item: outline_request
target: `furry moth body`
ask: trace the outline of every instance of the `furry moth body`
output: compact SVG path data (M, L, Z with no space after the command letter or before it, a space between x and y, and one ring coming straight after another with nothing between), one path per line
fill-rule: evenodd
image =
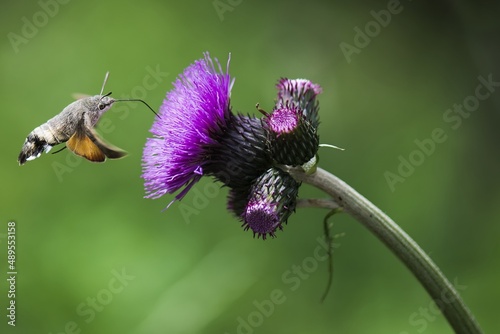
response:
M141 100L117 100L109 96L111 93L102 96L102 91L107 80L109 72L106 75L100 94L79 99L65 107L62 112L36 128L27 136L18 158L19 165L22 165L28 161L38 158L45 151L47 154L53 146L63 143L74 153L92 162L104 162L106 158L113 159L124 157L126 152L112 145L107 143L95 132L94 128L98 122L103 113L110 109L113 104L118 101L140 101L145 104L156 114L147 103Z
M33 130L27 137L18 158L19 165L23 165L25 162L38 158L44 150L47 154L52 147L58 144L65 143L68 148L76 154L83 157L92 162L103 162L107 158L114 159L122 157L126 155L124 151L104 142L93 129L104 112L108 110L116 100L108 96L95 95L97 96L86 97L73 102L69 105L59 114Z

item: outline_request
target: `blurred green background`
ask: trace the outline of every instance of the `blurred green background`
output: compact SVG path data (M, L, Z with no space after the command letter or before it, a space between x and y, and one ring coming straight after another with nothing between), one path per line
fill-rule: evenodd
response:
M274 86L279 77L304 77L322 85L320 140L346 148L344 152L321 148L321 167L336 173L390 215L426 250L457 287L487 333L498 329L500 200L498 141L500 90L497 86L460 124L442 119L452 105L472 101L481 76L500 82L499 6L463 1L405 1L393 8L385 1L365 1L349 4L318 1L85 1L3 2L0 17L1 96L0 137L4 152L0 164L1 333L425 333L453 333L443 317L436 312L428 295L406 268L381 243L356 221L346 215L334 216L334 233L346 233L336 241L334 282L326 302L319 302L327 281L327 264L321 255L322 219L326 211L300 208L276 239L263 241L252 238L226 210L226 191L205 178L181 201L162 211L173 197L168 195L158 200L144 199L140 155L154 117L142 104L117 104L102 117L100 130L106 139L129 152L128 158L96 165L75 157L67 150L55 155L46 155L19 168L16 159L26 135L72 102L71 93L98 94L106 71L111 73L105 92L112 91L115 98L140 97L157 109L178 74L207 50L224 64L231 51L231 75L237 78L232 93L233 110L255 114L255 103L270 111L276 94ZM6 241L7 221L17 222L17 327L7 326ZM397 173L400 159L418 158L416 140L425 141L437 127L447 135L402 181L389 186L384 173ZM389 7L396 12L380 26L373 16ZM324 197L322 193L304 184L299 197ZM347 58L340 47L342 42L356 47L361 46ZM355 27L372 34L363 42ZM190 217L182 216L181 204L192 209ZM152 81L151 71L163 73Z

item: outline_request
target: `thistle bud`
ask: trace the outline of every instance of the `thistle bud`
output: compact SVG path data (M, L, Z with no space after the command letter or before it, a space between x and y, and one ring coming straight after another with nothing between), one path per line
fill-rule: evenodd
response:
M310 122L316 129L319 124L319 115L318 117L319 106L316 100L316 96L322 92L322 88L317 84L315 84L306 79L293 79L281 78L276 86L278 90L278 98L277 105L281 104L286 105L292 105L298 107L302 111L304 118Z
M295 166L301 165L309 161L316 155L319 145L319 137L317 133L317 128L310 123L304 116L302 111L299 107L287 104L281 105L274 109L272 113L267 115L264 119L264 123L268 131L268 144L271 155L276 163L281 164Z
M259 177L251 188L248 202L242 215L244 230L251 229L254 234L265 239L267 235L274 237L277 229L282 229L283 224L286 224L288 218L295 210L298 191L300 184L296 181L287 173L278 168L272 167Z

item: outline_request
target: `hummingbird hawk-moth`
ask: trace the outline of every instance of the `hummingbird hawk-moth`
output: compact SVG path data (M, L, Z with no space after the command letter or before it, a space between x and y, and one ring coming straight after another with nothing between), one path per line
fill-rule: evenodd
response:
M153 113L157 114L145 101L138 99L115 99L110 96L112 92L102 95L109 73L107 71L101 91L99 95L83 97L73 102L63 109L60 113L43 124L34 129L26 138L18 158L19 165L23 165L28 161L38 158L45 151L47 154L55 145L66 143L66 147L76 154L92 162L104 162L106 158L113 159L124 157L127 153L119 148L104 141L97 133L94 129L103 113L110 109L115 102L124 101L139 101L145 104Z

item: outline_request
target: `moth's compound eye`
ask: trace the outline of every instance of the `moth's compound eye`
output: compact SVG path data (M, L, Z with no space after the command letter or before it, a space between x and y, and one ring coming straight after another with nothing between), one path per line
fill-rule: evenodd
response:
M104 110L106 107L106 105L102 103L101 102L98 106L99 111L100 110Z

